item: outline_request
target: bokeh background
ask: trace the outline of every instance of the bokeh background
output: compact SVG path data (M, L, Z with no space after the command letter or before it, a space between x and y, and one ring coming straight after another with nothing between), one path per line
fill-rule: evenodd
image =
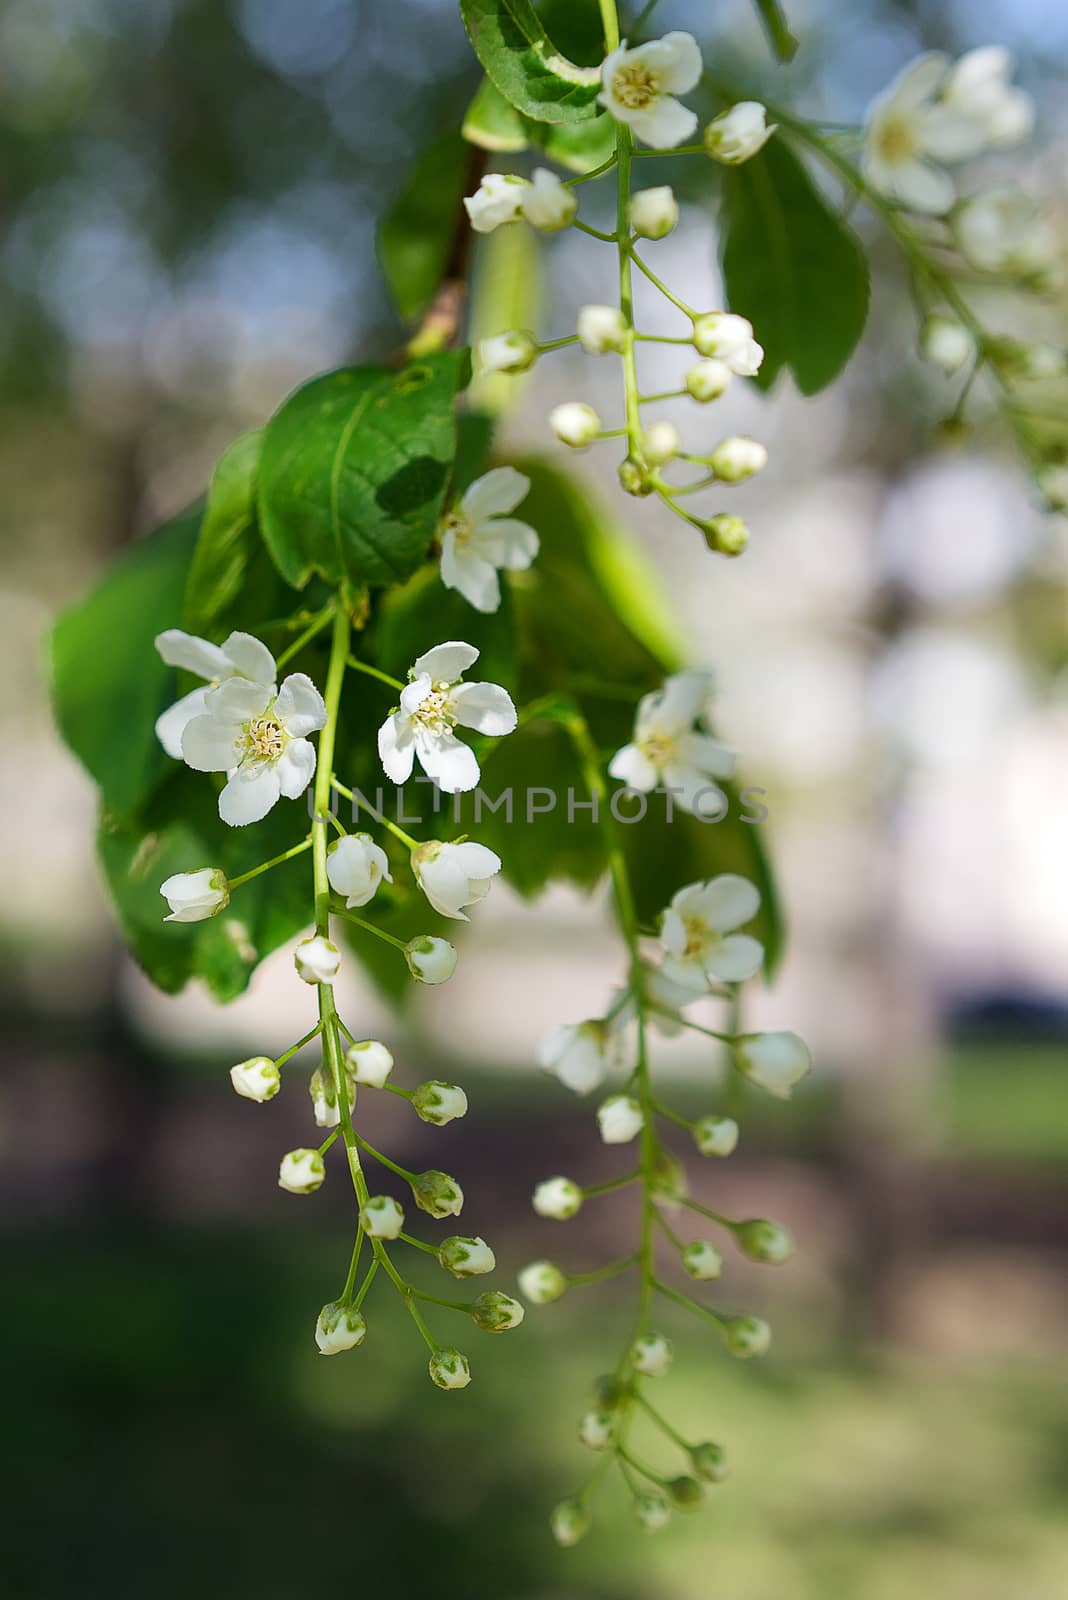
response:
M768 441L772 465L737 501L756 531L745 560L725 565L649 504L612 501L661 573L691 657L718 670L721 724L766 802L793 937L779 982L753 1004L752 1023L796 1027L812 1042L818 1070L789 1107L753 1099L740 1153L693 1184L724 1210L789 1219L799 1255L776 1274L730 1263L730 1294L775 1321L774 1356L758 1366L731 1364L701 1329L670 1319L680 1355L664 1404L728 1446L735 1470L706 1511L652 1541L606 1496L594 1536L572 1553L550 1544L544 1515L589 1467L573 1424L628 1325L624 1290L575 1293L504 1340L468 1335L477 1380L462 1397L431 1390L416 1336L384 1295L363 1353L323 1363L310 1338L317 1307L336 1292L348 1258L350 1215L341 1186L298 1204L274 1187L277 1154L307 1137L302 1095L258 1112L229 1093L227 1066L302 1033L306 997L283 952L226 1012L194 991L175 1001L152 993L121 951L95 871L91 785L51 732L43 642L49 624L124 546L200 492L219 450L318 369L392 353L401 337L374 263L374 225L422 141L460 116L478 78L452 3L426 0L6 0L0 11L0 694L3 1078L0 1084L0 1279L5 1293L3 1571L12 1596L279 1596L351 1581L367 1592L526 1600L824 1600L889 1600L908 1590L949 1600L1054 1600L1068 1592L1068 1399L1063 1361L1068 1327L1068 831L1068 538L1064 521L1044 516L990 415L967 444L937 442L953 396L916 358L913 312L899 262L860 212L876 260L875 314L845 381L816 401L731 392L715 421ZM530 1184L555 1169L591 1181L613 1170L584 1109L531 1066L543 1026L595 1011L619 971L604 904L560 891L524 907L498 887L472 929L458 977L396 1022L351 972L346 1007L370 1036L388 1030L404 1071L464 1081L479 1113L444 1134L383 1111L375 1134L407 1166L445 1165L469 1190L465 1223L491 1236L506 1275L535 1253L589 1266L628 1235L627 1203L605 1201L573 1240L529 1214ZM849 121L918 49L1008 42L1041 109L1035 149L972 174L1028 183L1066 231L1064 78L1068 15L1054 0L929 0L914 4L801 0L788 7L806 46L777 93L832 121ZM694 27L721 74L769 84L768 51L748 5L662 4L664 24ZM563 355L540 365L503 422L503 448L548 449L547 407L590 383L611 414L608 369ZM692 197L689 232L656 247L658 267L691 301L716 304L714 209L700 200L707 173L664 165ZM606 252L577 235L553 242L541 291L545 332L567 331L577 305L610 293ZM683 1106L707 1107L716 1063L685 1042L663 1056ZM578 469L609 498L614 462L593 455Z

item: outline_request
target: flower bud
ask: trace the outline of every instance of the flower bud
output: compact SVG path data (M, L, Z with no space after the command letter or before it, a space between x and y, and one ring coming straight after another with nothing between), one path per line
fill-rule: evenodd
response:
M597 1117L602 1140L607 1144L625 1143L637 1136L644 1124L643 1114L638 1100L622 1095L615 1095L605 1100L597 1110Z
M536 1305L548 1304L560 1298L567 1289L567 1280L560 1268L550 1261L540 1260L526 1266L518 1274L519 1290L527 1300Z
M658 186L633 193L629 205L630 226L637 236L653 240L662 239L674 230L679 220L679 207L671 186Z
M749 529L743 518L726 513L713 516L706 525L705 533L706 543L710 549L725 556L734 557L741 555L747 547L749 540Z
M760 102L744 101L736 104L707 125L703 134L704 149L710 158L727 165L737 165L746 161L759 151L776 130L776 125L767 125L765 107Z
M753 1260L762 1264L778 1265L788 1260L793 1253L793 1241L788 1230L776 1222L765 1219L748 1219L738 1224L734 1230L735 1239L744 1254Z
M745 350L753 339L753 327L747 318L726 312L711 312L698 316L694 321L693 342L701 355L722 359L734 370L732 358Z
M620 308L601 304L584 305L580 310L577 321L577 331L580 344L585 352L592 355L621 352L625 344L627 332L627 323Z
M324 1128L336 1126L340 1120L338 1097L332 1074L318 1069L311 1075L308 1087L313 1106L314 1119L317 1125ZM356 1096L356 1089L351 1080L345 1079L350 1111L355 1106Z
M657 1156L651 1177L651 1189L654 1196L664 1205L671 1209L676 1208L687 1198L689 1190L684 1166L674 1154L666 1150L661 1150Z
M645 431L642 448L646 459L650 465L656 466L665 465L677 456L681 447L680 435L674 425L668 421L660 421L653 424Z
M380 1041L368 1040L355 1043L346 1051L345 1064L355 1084L368 1087L381 1088L385 1086L394 1065L394 1058L388 1048Z
M316 1325L315 1338L320 1352L325 1355L332 1355L361 1345L366 1335L366 1323L361 1313L350 1305L343 1305L335 1302L323 1306Z
M238 1095L262 1103L274 1097L280 1089L280 1071L273 1060L265 1056L257 1056L237 1064L230 1069L230 1077L232 1085Z
M514 174L490 173L483 176L474 195L465 197L463 202L473 231L483 234L491 233L500 225L518 220L529 185L525 180Z
M458 961L458 953L448 941L437 936L421 935L411 939L405 947L405 958L413 977L418 981L431 985L443 983L452 976Z
M575 449L584 449L593 443L602 430L601 419L593 408L583 402L571 401L556 406L550 413L549 420L550 426L559 441Z
M297 971L302 980L311 985L332 984L340 967L341 959L339 950L333 942L321 935L316 936L302 941L297 945L294 958Z
M722 1256L720 1250L713 1242L705 1240L695 1240L686 1245L681 1253L681 1261L684 1269L691 1278L701 1281L716 1279L720 1276L722 1268Z
M753 1316L740 1315L728 1319L723 1325L722 1331L725 1344L730 1353L739 1358L745 1359L764 1355L771 1346L771 1329L764 1320Z
M583 1202L583 1190L572 1180L565 1177L555 1177L539 1183L535 1188L532 1199L532 1207L539 1216L558 1220L569 1220L577 1214Z
M522 200L522 215L528 223L542 231L557 231L572 224L577 211L578 199L573 190L548 169L540 167L533 170L531 183L524 192Z
M690 395L703 404L720 398L730 384L732 373L730 367L722 360L711 358L701 360L689 368L685 376L685 386Z
M921 351L926 359L948 376L952 376L974 358L977 352L976 340L968 328L954 319L938 315L932 315L927 318L922 327L920 337Z
M707 1115L696 1122L692 1130L694 1141L700 1153L705 1156L725 1157L730 1155L737 1146L739 1135L739 1126L733 1118L714 1115Z
M327 876L331 889L345 899L348 910L365 906L374 896L382 881L392 882L386 853L365 831L340 837L329 847L327 859Z
M684 1475L674 1478L667 1486L668 1493L674 1505L680 1509L691 1510L699 1506L705 1498L705 1489L703 1484L695 1478Z
M723 481L732 483L743 481L761 470L767 464L767 449L759 442L745 436L732 436L721 441L710 455L710 464L715 475Z
M525 372L534 364L538 354L537 342L532 334L524 330L512 330L481 340L477 347L476 367L479 377L498 373L517 374Z
M550 1527L555 1540L561 1547L569 1547L578 1543L589 1531L591 1524L591 1517L584 1504L575 1498L561 1502L555 1507L550 1516Z
M807 1046L797 1034L790 1031L744 1034L735 1040L732 1048L734 1064L743 1075L777 1098L789 1100L793 1086L811 1070L811 1057Z
M452 1215L459 1215L462 1209L464 1197L461 1187L455 1179L441 1171L432 1169L414 1176L410 1185L416 1205L427 1214L439 1219Z
M396 1239L402 1231L404 1222L404 1212L402 1206L392 1196L378 1195L370 1197L360 1209L360 1225L369 1237L390 1240Z
M635 1515L643 1528L648 1532L655 1532L664 1527L670 1519L671 1509L668 1500L656 1490L647 1490L636 1495L633 1503Z
M481 1237L452 1236L442 1241L437 1253L439 1264L454 1276L460 1278L486 1274L494 1271L496 1264L494 1252Z
M630 1353L632 1363L637 1371L648 1376L659 1377L666 1374L672 1362L673 1352L671 1344L662 1334L651 1334L637 1338L632 1345Z
M421 1120L436 1126L442 1126L465 1115L468 1109L468 1099L462 1088L439 1080L428 1080L420 1085L413 1093L411 1103Z
M428 1363L429 1375L436 1386L448 1390L465 1388L471 1381L470 1367L467 1358L459 1351L453 1348L435 1350Z
M618 475L621 486L625 492L635 497L645 497L653 492L654 486L651 472L632 458L628 457L623 460L618 469Z
M613 1444L615 1437L615 1420L611 1413L597 1410L591 1410L583 1415L579 1422L578 1429L580 1441L592 1450L601 1451L607 1449Z
M483 1331L495 1332L508 1331L518 1326L524 1319L525 1309L520 1302L500 1291L486 1291L477 1297L471 1306L470 1313L475 1324Z
M160 887L160 893L168 902L171 912L164 918L165 922L191 923L211 918L228 905L230 897L229 883L225 873L220 868L204 867L193 871L171 875Z
M706 1442L693 1446L689 1453L694 1473L700 1480L717 1483L723 1481L729 1476L729 1468L726 1463L724 1449L714 1442Z
M325 1178L325 1166L322 1156L317 1149L299 1148L287 1153L280 1162L278 1185L293 1194L310 1194L321 1186Z

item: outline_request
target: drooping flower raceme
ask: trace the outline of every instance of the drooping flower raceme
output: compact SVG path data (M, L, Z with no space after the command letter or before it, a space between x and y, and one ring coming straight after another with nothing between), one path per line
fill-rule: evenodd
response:
M327 859L327 875L331 888L345 899L347 908L352 909L366 905L373 897L382 881L393 883L385 851L364 831L341 837L331 845Z
M302 673L289 675L278 690L235 676L207 693L203 712L188 722L182 736L182 755L189 766L201 772L227 772L228 780L219 797L219 816L231 826L243 826L263 819L282 795L292 800L300 797L312 781L316 763L315 750L306 735L323 728L327 714L321 695L309 677Z
M643 697L637 708L633 741L617 751L609 765L609 774L633 789L648 794L659 785L669 791L675 803L685 810L705 817L725 814L727 799L714 780L730 778L735 768L735 753L694 726L696 721L705 714L712 681L707 673L694 670L669 677L660 690Z
M272 692L278 675L274 657L263 643L247 633L233 631L220 646L178 629L167 629L155 638L155 647L166 665L185 670L207 681L205 686L195 689L173 704L156 721L155 732L167 754L178 760L183 759L182 736L188 722L205 712L208 692L231 678L240 678Z
M446 587L460 592L479 612L492 613L499 608L501 596L498 574L499 569L522 570L529 567L538 553L539 539L533 527L509 515L526 496L530 487L530 479L510 466L492 469L473 483L441 523L441 578Z
M504 689L492 683L463 683L462 674L479 658L479 649L458 640L438 645L418 658L409 672L409 684L401 691L400 708L389 716L378 732L378 750L387 778L399 785L409 780L415 760L446 794L472 790L479 781L480 769L472 749L458 740L453 730L459 725L496 738L512 732L518 721L512 700Z
M681 144L697 130L697 116L674 97L695 89L704 67L695 37L685 32L674 32L629 50L625 42L607 56L602 67L602 90L598 98L615 120L629 126L640 140L655 149L666 149Z
M433 907L444 916L458 920L468 920L464 908L478 903L488 894L493 877L501 870L502 861L493 851L474 841L455 843L428 841L412 853L412 865L417 881Z
M751 936L735 932L755 917L760 905L760 893L750 881L735 874L723 874L705 883L693 883L676 892L663 914L659 937L665 955L662 970L671 980L700 993L712 982L729 983L741 982L753 976L763 964L763 945Z

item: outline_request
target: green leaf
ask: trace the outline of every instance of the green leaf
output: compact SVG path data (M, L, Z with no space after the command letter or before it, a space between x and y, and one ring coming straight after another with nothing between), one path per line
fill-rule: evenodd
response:
M579 67L555 50L529 0L461 0L461 15L477 57L498 90L515 108L537 121L557 123L582 121L597 114L596 98L600 85L599 67Z
M869 304L869 278L866 256L854 233L843 223L814 186L804 166L779 135L747 163L725 170L722 245L723 268L730 309L749 318L766 353L759 383L768 388L783 367L791 368L800 392L811 395L828 385L843 369L863 332Z
M461 214L460 205L465 192L470 152L461 134L450 132L437 139L420 153L402 190L379 224L376 243L379 262L402 319L415 322L429 305L445 277Z
M398 373L375 367L348 368L317 378L296 391L266 425L259 479L261 530L279 569L288 582L300 588L315 571L329 582L380 585L406 580L424 560L441 508L455 449L454 400L470 369L466 350L429 356Z
M463 137L471 144L488 151L517 153L526 149L528 140L524 119L497 88L489 77L485 77L466 112L462 128Z
M107 574L90 596L59 618L51 638L52 691L55 716L63 738L96 782L107 805L119 818L131 815L151 791L170 764L153 731L156 718L176 697L176 673L162 662L153 645L157 633L175 624L201 519L199 503L133 547Z
M186 583L183 618L185 629L198 635L211 634L219 618L236 602L260 541L255 521L255 485L262 444L262 429L238 437L223 453L214 471L205 510Z
M789 62L793 60L799 46L799 41L790 28L784 12L777 0L754 0L769 40L778 59L782 62Z

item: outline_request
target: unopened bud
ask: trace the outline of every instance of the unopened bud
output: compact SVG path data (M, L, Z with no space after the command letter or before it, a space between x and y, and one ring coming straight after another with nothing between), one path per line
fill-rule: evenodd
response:
M652 240L662 239L674 230L679 220L679 207L671 186L658 186L633 193L629 203L629 216L631 228L638 236Z
M363 1342L366 1335L366 1323L361 1313L350 1305L335 1303L325 1304L319 1315L315 1331L315 1339L321 1354L333 1355L358 1346Z
M192 871L171 875L160 887L160 893L167 901L171 911L163 920L169 922L190 923L210 919L227 906L230 898L230 887L225 873L219 868L205 867Z
M311 1076L308 1087L313 1106L313 1112L316 1124L321 1127L334 1127L340 1122L339 1102L336 1087L331 1073L317 1069ZM356 1100L356 1086L346 1075L346 1087L350 1110L354 1108Z
M647 1490L636 1495L634 1501L634 1513L642 1527L648 1532L658 1531L667 1524L671 1516L670 1502L661 1494L654 1490Z
M567 1547L577 1544L589 1531L591 1524L590 1515L584 1504L576 1499L570 1499L562 1502L555 1507L550 1516L550 1525L553 1537L560 1546Z
M749 540L749 530L745 521L740 517L730 514L723 513L712 517L705 526L705 538L709 549L726 556L733 557L741 555L747 547Z
M465 1388L471 1381L470 1367L467 1359L460 1351L453 1348L437 1349L430 1358L428 1365L429 1375L436 1386L443 1389L452 1390Z
M642 1109L638 1101L628 1096L616 1095L605 1100L598 1109L597 1116L601 1138L607 1144L625 1143L637 1136L644 1124Z
M538 1215L557 1220L569 1220L577 1214L583 1202L583 1192L577 1183L567 1177L555 1177L539 1183L535 1188L532 1199L532 1207Z
M297 973L309 985L332 984L341 964L341 953L333 942L320 934L299 943L296 948L294 959Z
M685 1271L692 1278L700 1281L716 1279L720 1276L722 1269L722 1256L720 1250L713 1242L705 1240L696 1240L686 1245L681 1253L681 1260Z
M278 1183L280 1187L294 1194L310 1194L321 1186L325 1178L325 1166L322 1156L317 1149L299 1148L287 1153L280 1162Z
M526 1310L520 1302L500 1291L487 1291L477 1297L469 1310L475 1324L483 1331L495 1332L508 1331L522 1324Z
M680 435L674 425L668 421L661 421L653 424L646 430L643 440L643 453L646 459L651 465L658 466L666 464L677 456L681 447Z
M392 1196L379 1195L370 1197L360 1210L360 1225L369 1237L392 1240L398 1237L403 1228L404 1220L404 1212L402 1206Z
M700 1153L705 1156L725 1157L730 1155L737 1146L739 1135L738 1123L732 1118L713 1115L707 1115L696 1122L692 1130L694 1141Z
M627 323L620 308L596 304L581 307L578 317L577 331L580 344L586 353L596 355L621 352L625 344L627 332Z
M388 1048L379 1041L368 1040L352 1044L345 1055L346 1066L355 1083L368 1087L381 1088L385 1086L394 1065L394 1058Z
M534 363L538 354L537 342L532 334L523 330L512 330L481 340L477 348L476 365L479 376L498 373L517 374L527 371Z
M559 1267L550 1261L540 1260L526 1266L517 1274L520 1291L527 1300L534 1304L548 1304L560 1298L567 1289L567 1279Z
M730 1353L742 1359L765 1355L771 1345L771 1329L763 1319L751 1316L742 1315L728 1319L724 1324L722 1330L725 1344Z
M789 1030L741 1035L733 1042L733 1063L743 1075L777 1098L789 1099L794 1085L807 1075L811 1067L811 1057L807 1045L797 1034Z
M653 492L654 486L651 472L632 458L628 457L619 466L618 473L620 484L625 492L635 497L645 497Z
M788 1230L776 1222L765 1219L749 1219L738 1224L734 1230L735 1239L741 1249L750 1259L763 1264L779 1265L788 1260L793 1253L793 1241Z
M685 376L685 386L690 395L696 400L702 403L708 403L721 397L730 384L732 373L730 367L721 360L710 358L699 361L689 368Z
M703 1481L717 1483L725 1480L729 1475L729 1469L727 1465L723 1448L718 1444L711 1442L705 1442L694 1446L690 1451L690 1459L695 1475Z
M755 101L743 101L737 103L711 121L703 131L703 145L708 156L722 164L737 165L746 161L758 152L776 130L776 125L766 124L766 112L763 104Z
M747 319L735 314L724 312L709 312L694 319L693 343L703 356L723 359L733 367L731 357L747 349L753 338L753 326Z
M960 321L939 315L932 315L926 319L921 330L920 338L921 350L926 359L948 376L954 375L977 355L977 345L974 335Z
M732 436L721 441L711 453L710 464L717 477L725 482L735 483L743 481L763 469L767 462L768 456L766 448L756 440L743 436Z
M481 1237L452 1236L442 1241L437 1253L439 1264L454 1276L460 1278L486 1274L493 1271L496 1265L494 1252Z
M671 1343L661 1334L651 1334L637 1338L632 1345L630 1353L632 1363L637 1371L648 1376L659 1377L665 1375L671 1366L673 1354Z
M258 1056L237 1064L230 1069L230 1077L233 1088L238 1095L262 1103L274 1097L279 1091L281 1078L279 1069L271 1058Z
M446 940L437 936L421 935L409 941L405 948L405 957L412 976L422 983L433 985L444 983L452 976L458 961L458 951Z
M585 1413L579 1421L578 1430L580 1441L592 1450L599 1451L607 1449L613 1444L615 1437L615 1420L610 1412L594 1410Z
M412 1177L410 1185L416 1205L430 1216L440 1219L452 1215L460 1215L464 1199L462 1188L455 1179L443 1172L432 1169Z
M680 1509L691 1510L699 1506L705 1498L705 1487L700 1481L690 1476L682 1475L672 1480L666 1487L674 1505Z
M429 1080L418 1086L412 1096L412 1105L422 1120L436 1126L443 1126L453 1120L464 1116L468 1108L467 1096L461 1087L438 1080Z
M594 442L602 430L601 419L593 408L583 402L571 401L558 405L550 412L549 423L558 440L574 449L584 449Z
M676 1207L686 1200L689 1192L685 1169L681 1161L670 1151L662 1149L657 1156L651 1177L651 1188L653 1193L661 1202L669 1207Z

